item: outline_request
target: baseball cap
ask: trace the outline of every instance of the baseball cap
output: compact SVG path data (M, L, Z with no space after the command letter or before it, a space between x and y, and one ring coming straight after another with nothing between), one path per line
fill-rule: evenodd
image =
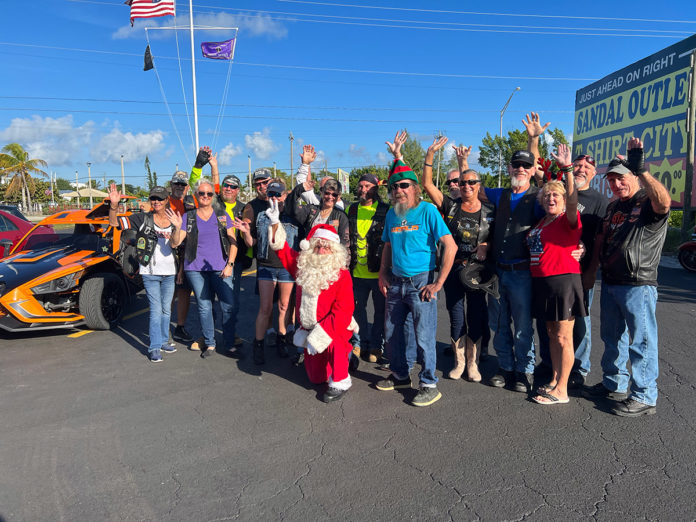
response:
M267 188L267 193L277 192L278 193L283 193L286 189L285 185L281 181L275 180L270 183Z
M535 163L534 154L524 150L520 150L515 152L512 156L510 163L524 163L532 167Z
M165 187L159 186L154 186L150 191L149 197L158 197L164 200L168 199L169 195L167 190Z
M241 184L241 183L238 177L234 175L228 175L226 176L225 176L222 182L222 185L227 184L233 184L240 188Z
M255 170L253 174L253 182L255 182L261 180L269 179L273 176L272 175L270 170L266 168L260 168L256 170Z
M359 178L358 182L366 181L375 185L379 185L379 181L377 177L373 174L369 173L365 173Z
M610 162L604 175L606 176L612 173L622 175L633 174L632 171L625 166L622 160L615 158Z
M178 170L180 171L176 171L172 177L171 182L173 184L181 184L188 185L189 176L183 171Z

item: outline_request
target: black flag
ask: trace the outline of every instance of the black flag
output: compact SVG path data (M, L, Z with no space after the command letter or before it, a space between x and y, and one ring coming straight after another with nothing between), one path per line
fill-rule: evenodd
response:
M145 51L144 60L144 69L142 70L147 71L153 69L154 66L152 56L149 45L148 44Z

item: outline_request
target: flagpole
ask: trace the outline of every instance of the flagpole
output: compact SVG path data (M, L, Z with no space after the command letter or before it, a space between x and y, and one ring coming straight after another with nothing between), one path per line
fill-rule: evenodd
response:
M195 57L194 36L193 13L193 0L189 0L190 28L191 53L192 75L193 97L194 124L195 142L195 147L194 156L198 153L199 147L199 132L198 125L197 102L196 80Z

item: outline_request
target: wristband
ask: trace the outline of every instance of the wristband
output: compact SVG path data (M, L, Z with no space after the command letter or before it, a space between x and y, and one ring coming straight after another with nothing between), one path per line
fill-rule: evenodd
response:
M234 265L234 261L230 262L228 262L227 265L233 267Z
M563 172L570 172L573 170L573 166L572 165L569 165L565 166L559 166L559 170Z
M424 162L424 166L432 168L433 166L433 165L426 162Z

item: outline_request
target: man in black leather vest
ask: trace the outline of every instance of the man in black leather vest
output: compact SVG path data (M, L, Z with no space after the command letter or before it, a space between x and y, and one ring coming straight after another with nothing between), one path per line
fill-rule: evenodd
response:
M638 138L631 138L628 143L627 161L619 157L609 163L605 176L616 199L608 205L606 215L598 233L591 269L595 269L600 264L602 275L600 306L601 337L605 347L602 359L603 381L588 390L590 396L619 400L625 397L631 376L630 396L612 406L612 411L615 415L632 417L656 413L658 365L658 333L655 313L657 298L657 270L667 230L671 198L668 191L644 166L643 144ZM583 274L585 287L593 283L595 272L591 270ZM626 367L630 359L632 376Z
M529 255L525 240L528 230L536 224L543 215L543 211L536 199L537 188L530 185L530 181L535 171L535 159L533 154L527 151L517 151L512 156L508 170L511 181L511 189L487 189L479 192L479 198L490 200L496 207L494 238L492 251L499 280L500 299L489 298L489 324L494 333L493 344L497 354L499 369L488 383L495 387L509 387L518 392L530 392L535 359L531 305L532 294L531 277L529 269Z

